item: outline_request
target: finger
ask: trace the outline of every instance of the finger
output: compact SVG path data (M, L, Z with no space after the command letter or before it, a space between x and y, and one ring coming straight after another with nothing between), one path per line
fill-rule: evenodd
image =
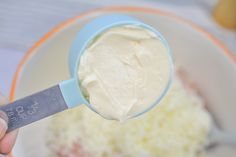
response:
M18 130L17 130L10 132L5 135L0 142L0 153L5 154L6 154L10 153L15 143L17 134L18 134Z
M0 138L1 140L4 136L7 130L7 122L1 118L0 119Z

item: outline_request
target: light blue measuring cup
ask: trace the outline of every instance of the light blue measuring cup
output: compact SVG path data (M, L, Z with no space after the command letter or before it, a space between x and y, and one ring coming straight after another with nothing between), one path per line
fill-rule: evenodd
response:
M6 105L0 107L0 112L5 113L8 118L8 132L26 125L64 110L78 106L84 104L88 106L91 109L96 112L91 104L86 100L81 91L78 75L78 68L81 56L87 47L96 37L109 28L124 25L134 25L138 26L143 27L150 30L156 34L166 47L170 55L169 61L172 66L172 61L170 52L169 47L166 41L162 35L155 29L146 24L145 24L134 18L125 15L117 14L112 14L110 15L100 16L92 21L86 25L79 31L73 44L69 56L69 66L71 77L71 79L62 82L57 85L21 99ZM172 73L173 69L171 65L169 81L166 85L166 87L158 98L154 104L150 104L145 111L140 112L133 116L134 117L139 115L149 110L161 100L166 93L169 88L172 78Z

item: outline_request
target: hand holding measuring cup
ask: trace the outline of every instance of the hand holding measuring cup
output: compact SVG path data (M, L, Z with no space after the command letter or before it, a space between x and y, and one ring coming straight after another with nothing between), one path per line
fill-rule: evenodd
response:
M102 16L95 19L89 23L79 31L73 44L71 50L69 57L69 66L71 75L71 79L62 82L57 85L21 99L1 107L0 110L6 114L8 118L8 127L7 132L11 131L41 119L62 111L68 109L84 104L92 110L104 117L108 119L115 119L111 116L108 116L100 112L101 106L95 106L95 104L91 104L90 96L85 97L81 85L80 79L78 75L78 71L80 64L80 59L83 54L91 44L97 41L103 33L112 28L128 25L129 26L134 26L138 33L141 28L146 30L144 34L142 35L145 40L142 44L150 45L155 37L159 42L158 44L165 55L165 63L166 67L159 67L159 69L163 69L167 71L165 76L166 81L162 84L162 88L157 95L152 95L153 102L145 104L144 108L131 113L127 118L128 119L138 116L146 112L159 103L166 93L169 88L172 78L173 66L170 51L167 43L163 36L156 30L148 25L128 16L117 14L110 15ZM137 56L133 56L131 57L141 58L147 55L142 53L139 41L135 38L140 36L131 33L127 39L135 39L134 45L136 50L140 52ZM137 63L139 67L145 66L150 68L154 68L148 65L154 62L150 60L152 56L150 57L145 57L142 61ZM122 63L122 67L130 68L128 63L120 57ZM152 79L147 80L144 76L144 80L149 83L150 89L152 85L148 82L156 82ZM148 50L153 51L156 49L155 42L152 47L148 47ZM137 98L138 94L138 90L134 90L134 94ZM138 83L134 83L136 88L140 85ZM152 37L146 41L146 36ZM158 63L162 63L162 60L157 60ZM123 36L128 36L125 32ZM155 74L150 78L155 78ZM161 83L163 78L159 78ZM116 98L115 103L120 98ZM129 78L128 73L126 78ZM131 102L136 104L136 101ZM139 94L140 98L143 96ZM126 46L126 43L122 44ZM146 87L142 88L146 90ZM131 107L130 110L134 110ZM108 69L109 65L107 65ZM123 94L124 98L125 94Z

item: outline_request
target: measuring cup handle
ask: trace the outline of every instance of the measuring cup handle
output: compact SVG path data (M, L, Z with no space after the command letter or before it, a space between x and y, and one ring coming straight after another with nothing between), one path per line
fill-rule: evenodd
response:
M3 106L0 107L0 112L4 112L8 119L8 128L7 132L9 132L16 129L31 123L35 121L39 120L64 110L68 108L68 107L64 99L60 89L59 85L57 85L52 87L32 95Z
M61 92L66 103L68 107L68 108L72 108L82 104L89 105L89 104L85 98L84 99L83 93L82 93L78 83L78 80L73 78L62 82L59 84L61 91Z

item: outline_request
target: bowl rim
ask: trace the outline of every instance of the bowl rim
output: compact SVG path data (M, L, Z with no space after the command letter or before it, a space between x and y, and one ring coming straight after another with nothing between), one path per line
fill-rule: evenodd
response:
M56 26L43 36L26 52L18 65L12 81L9 98L11 102L12 101L14 100L15 92L18 80L21 73L24 67L24 66L30 58L31 58L38 48L55 35L66 27L74 23L78 20L84 17L86 17L96 13L107 13L116 11L125 12L139 12L156 14L171 18L174 20L189 26L193 28L198 32L202 34L207 38L214 44L223 51L223 55L227 56L236 66L236 55L232 53L229 49L224 46L224 44L206 30L194 23L189 20L186 19L164 10L154 8L144 7L121 6L115 6L117 7L107 7L95 9L83 13L77 16L70 18L67 20L61 23ZM8 157L13 157L13 153L9 153Z

